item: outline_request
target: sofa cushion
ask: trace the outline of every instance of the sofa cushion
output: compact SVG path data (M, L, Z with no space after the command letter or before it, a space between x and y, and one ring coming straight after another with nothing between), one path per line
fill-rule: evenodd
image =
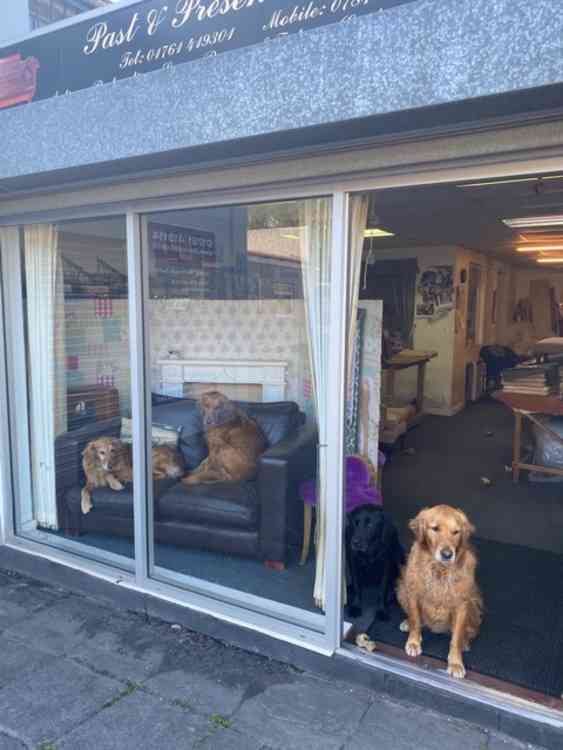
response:
M256 528L258 523L258 497L255 482L216 482L218 483L202 484L189 486L178 483L166 491L159 499L159 520L207 524L211 529L218 527Z
M177 399L170 402L154 406L152 410L152 418L153 422L181 428L179 447L182 452L187 469L195 469L206 457L208 452L201 414L196 399Z
M296 430L304 423L305 417L295 402L237 402L238 406L252 419L256 421L262 430L268 442L268 447L272 447Z
M92 512L97 511L106 515L133 519L133 483L128 483L122 491L114 491L108 487L97 488L92 492L93 508ZM164 492L177 482L173 479L166 479L153 482L153 497L156 504ZM81 499L81 487L76 486L67 491L66 498L68 506L75 510L80 509Z

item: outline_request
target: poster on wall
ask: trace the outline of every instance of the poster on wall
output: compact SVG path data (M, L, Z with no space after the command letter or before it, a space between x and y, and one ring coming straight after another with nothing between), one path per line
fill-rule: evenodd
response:
M218 271L219 264L215 233L192 228L149 222L147 228L150 258L154 259L154 267L150 276L151 294L152 298L198 298L213 299L221 296L222 287Z
M437 265L429 267L422 272L419 278L416 289L416 318L438 319L449 313L454 307L454 265Z
M18 43L0 48L0 109L57 96L68 95L79 90L110 83L205 57L213 57L226 51L284 38L290 35L369 13L380 12L411 3L416 0L314 0L300 6L292 0L147 0L123 7L110 7L106 12L66 26L35 35Z

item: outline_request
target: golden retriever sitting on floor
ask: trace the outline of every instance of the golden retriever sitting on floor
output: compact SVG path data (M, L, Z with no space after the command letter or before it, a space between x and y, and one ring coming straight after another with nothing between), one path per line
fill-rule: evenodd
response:
M84 514L88 513L92 508L92 500L91 493L94 488L108 486L115 491L124 490L124 483L131 482L133 477L132 464L132 446L116 438L102 437L89 443L84 450L82 463L87 482L81 493L81 509ZM153 479L175 478L179 479L184 473L185 469L182 455L170 446L157 446L152 448Z
M466 673L461 652L469 649L471 641L477 636L482 619L482 597L475 580L475 572L477 561L475 552L469 544L469 538L475 529L462 511L446 505L423 509L409 524L416 537L397 586L398 601L408 617L401 624L401 630L409 633L405 649L408 656L415 657L422 653L422 640L421 631L424 626L436 633L452 632L448 658L448 673L455 678L464 678Z
M266 440L259 426L225 396L218 391L208 391L201 396L200 403L208 448L208 456L203 462L181 480L187 485L225 481L243 481L252 479L257 471L257 460L267 447Z

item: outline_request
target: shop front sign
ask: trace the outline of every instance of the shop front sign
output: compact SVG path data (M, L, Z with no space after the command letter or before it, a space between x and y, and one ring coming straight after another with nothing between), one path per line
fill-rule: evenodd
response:
M191 61L206 56L214 56L226 51L278 39L332 23L347 21L361 15L385 11L417 0L310 0L299 5L292 0L149 0L113 10L53 31L36 35L19 43L0 49L0 109L71 93L75 91Z

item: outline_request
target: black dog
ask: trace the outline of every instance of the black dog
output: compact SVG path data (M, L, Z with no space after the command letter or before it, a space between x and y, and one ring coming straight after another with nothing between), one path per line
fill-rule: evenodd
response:
M362 600L364 589L371 586L378 586L376 605L376 618L382 620L388 619L388 606L393 601L396 581L401 567L405 561L405 553L399 541L397 530L388 515L378 506L367 504L358 507L349 513L346 520L346 552L347 594L348 598L347 611L350 617L359 617L362 612Z

